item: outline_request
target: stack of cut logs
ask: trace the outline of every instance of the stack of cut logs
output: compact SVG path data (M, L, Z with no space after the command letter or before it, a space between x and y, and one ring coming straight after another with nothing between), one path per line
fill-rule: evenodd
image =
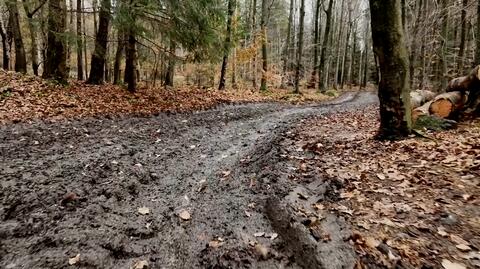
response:
M419 90L411 92L412 118L414 122L421 116L435 116L441 118L451 118L455 115L457 115L465 109L475 109L480 101L480 66L478 66L471 71L469 75L455 79L450 82L446 93L442 93L438 95L430 91L424 90Z

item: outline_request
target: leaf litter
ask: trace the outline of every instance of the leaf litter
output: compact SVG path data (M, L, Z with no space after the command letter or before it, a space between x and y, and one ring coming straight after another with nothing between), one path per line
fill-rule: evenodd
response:
M332 186L325 200L317 202L313 207L331 211L344 217L351 224L352 236L349 240L355 247L358 257L357 268L365 268L379 266L394 268L398 266L436 268L473 268L480 266L480 203L478 194L480 190L480 120L470 120L460 124L458 129L449 131L428 134L432 139L412 137L398 142L381 142L374 140L378 127L378 108L374 106L351 112L316 117L300 124L295 130L286 135L293 143L284 156L302 168L290 173L317 174ZM302 175L293 174L292 180L301 181Z

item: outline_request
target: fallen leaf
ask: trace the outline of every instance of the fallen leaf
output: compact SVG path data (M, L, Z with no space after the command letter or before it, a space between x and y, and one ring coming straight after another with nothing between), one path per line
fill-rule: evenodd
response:
M130 268L133 269L144 269L148 268L149 264L148 261L144 260L139 261L135 262L135 264Z
M365 240L365 244L369 247L373 249L377 248L380 244L381 242L372 237L367 237Z
M212 248L216 249L220 247L225 243L218 240L213 240L209 242L209 247Z
M259 243L258 242L255 246L255 250L260 257L264 259L267 259L268 257L268 252L269 254L268 248Z
M146 207L140 207L139 209L138 207L138 212L143 215L151 214L150 213L150 209Z
M469 242L466 241L462 238L456 235L451 234L450 236L450 240L456 244L459 245L468 245L466 246L470 245Z
M179 214L179 216L182 220L186 221L191 219L191 217L190 213L186 210L181 210Z
M464 264L454 263L446 259L445 259L443 260L442 261L442 265L444 269L466 269L466 266L462 265Z
M462 251L469 251L472 249L467 245L463 244L460 244L456 245L456 248Z
M385 175L381 173L378 173L376 174L379 179L381 180L385 180L386 178L386 176Z
M445 229L445 228L440 226L440 227L437 228L437 233L442 236L444 237L448 236L448 234Z
M265 234L265 232L258 232L253 235L256 237L263 237Z
M68 265L73 265L77 264L80 260L80 254L78 254L74 257L70 258L68 262L70 264Z
M244 211L246 216L249 217L251 217L252 214L248 211L244 210L246 211Z

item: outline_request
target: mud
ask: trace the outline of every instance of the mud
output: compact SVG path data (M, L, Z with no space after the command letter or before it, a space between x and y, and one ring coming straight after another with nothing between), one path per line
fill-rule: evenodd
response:
M146 261L150 268L297 268L303 267L301 250L291 241L300 239L272 223L265 210L268 201L275 199L279 202L272 212L285 204L284 198L303 182L288 181L289 162L281 158L281 142L285 147L285 135L291 127L309 116L355 109L377 102L374 93L348 93L333 102L320 105L298 106L275 104L252 104L227 106L204 112L172 115L162 114L147 118L136 117L89 119L51 123L15 124L0 126L0 268L133 268L138 261ZM318 255L319 267L324 259L320 256L337 250L354 255L340 242L327 253L317 246L314 251L305 253ZM330 227L340 227L343 223L334 217L329 217ZM191 218L183 221L178 214L183 210L189 211ZM78 254L80 258L73 267L67 262ZM142 215L138 211L142 207L150 208L150 214ZM279 234L278 239L266 238L272 234ZM311 182L321 182L321 178L310 178Z

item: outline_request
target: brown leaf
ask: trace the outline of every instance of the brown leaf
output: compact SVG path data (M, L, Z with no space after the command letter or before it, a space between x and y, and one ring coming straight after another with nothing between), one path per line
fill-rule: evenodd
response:
M454 263L446 259L442 260L442 265L444 269L467 269L467 267L462 264L456 263Z
M182 220L187 221L191 219L191 214L186 210L184 209L179 212L179 216Z
M80 254L78 254L74 257L70 258L68 262L70 264L68 265L73 265L77 264L80 260Z

